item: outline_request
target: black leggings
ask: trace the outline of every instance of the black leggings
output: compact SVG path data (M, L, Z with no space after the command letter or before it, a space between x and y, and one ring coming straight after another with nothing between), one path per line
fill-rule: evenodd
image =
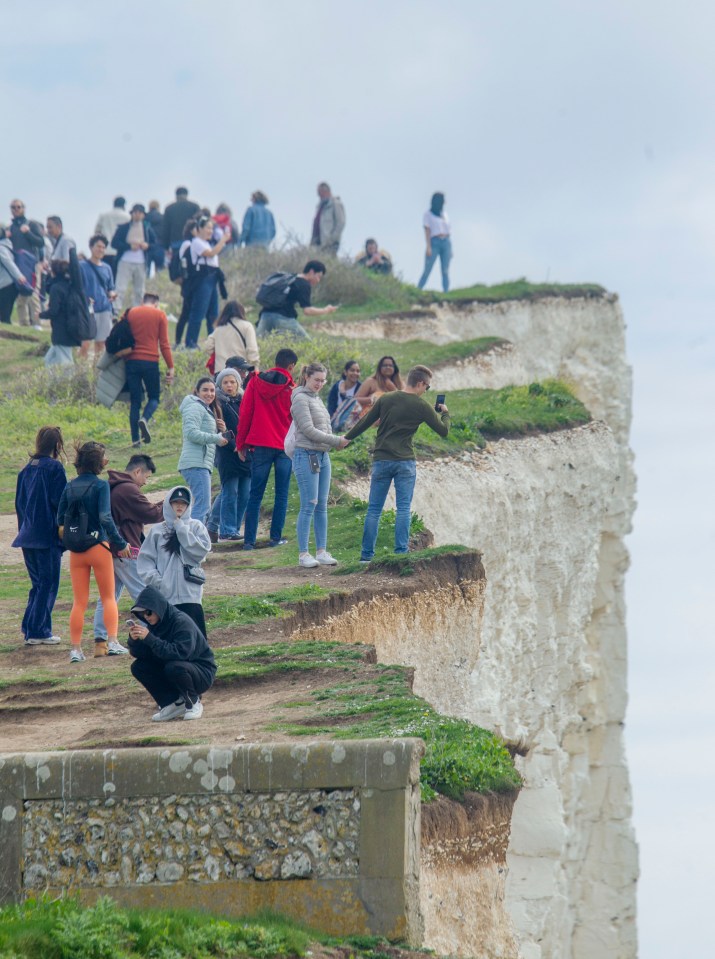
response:
M194 663L180 660L164 662L153 659L135 659L131 665L131 673L148 691L160 708L183 699L188 709L192 707L204 692L208 691L214 680L206 680L204 671Z

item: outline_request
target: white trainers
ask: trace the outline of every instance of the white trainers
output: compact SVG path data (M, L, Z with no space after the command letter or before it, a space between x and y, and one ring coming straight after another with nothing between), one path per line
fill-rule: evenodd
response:
M320 565L317 559L309 553L299 557L299 561L298 566L305 568L314 568Z
M49 636L51 637L37 638L26 637L25 642L25 646L46 645L56 645L61 642L61 638L58 636Z
M198 699L197 702L190 708L185 711L183 718L185 720L192 720L201 719L203 712L203 703Z
M159 722L169 721L176 718L180 718L186 713L186 707L184 701L182 701L170 704L162 708L152 716L152 721Z
M327 551L317 552L316 557L317 563L321 565L329 565L331 566L338 565L338 561Z
M108 645L108 655L110 656L128 654L128 649L121 644L117 641L109 641L107 645Z
M141 438L145 445L151 443L151 435L148 426L147 422L142 416L138 422L138 426Z
M73 646L70 651L70 655L69 657L70 663L84 662L86 658L83 652L80 647Z

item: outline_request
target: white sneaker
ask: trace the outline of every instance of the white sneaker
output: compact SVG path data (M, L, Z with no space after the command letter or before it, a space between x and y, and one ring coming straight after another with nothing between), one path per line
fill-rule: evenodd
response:
M86 658L80 647L75 647L73 646L70 651L70 658L69 656L70 663L84 662Z
M138 422L138 426L140 434L142 440L145 444L149 444L151 441L151 435L148 426L147 422L144 417L141 417Z
M51 637L39 638L33 638L29 637L25 639L25 645L29 646L42 645L56 645L61 642L61 638L57 636L49 636Z
M117 641L108 641L108 656L128 654L128 649L121 644Z
M192 720L201 719L203 712L203 703L198 699L197 702L190 708L185 711L183 718L185 720Z
M157 722L163 722L182 717L186 711L186 707L184 701L182 701L170 704L162 708L152 716L152 721Z
M299 557L299 566L305 568L315 568L321 564L309 553Z
M329 565L331 566L338 565L338 561L327 551L323 551L316 554L317 563L321 565Z

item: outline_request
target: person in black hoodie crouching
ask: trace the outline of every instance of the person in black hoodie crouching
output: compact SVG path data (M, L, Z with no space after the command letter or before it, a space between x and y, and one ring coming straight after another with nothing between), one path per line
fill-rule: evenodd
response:
M172 606L155 587L146 587L140 593L132 610L147 626L136 623L129 630L129 652L135 659L131 667L132 674L147 690L159 706L159 711L152 716L152 721L159 722L182 718L188 720L200 719L204 711L200 696L213 685L216 672L214 656L204 636L188 615Z

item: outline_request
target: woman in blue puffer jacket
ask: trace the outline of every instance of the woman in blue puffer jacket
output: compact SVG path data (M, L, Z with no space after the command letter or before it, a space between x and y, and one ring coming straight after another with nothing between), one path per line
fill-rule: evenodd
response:
M198 381L193 394L187 395L181 404L183 443L177 468L190 488L193 500L192 517L205 524L211 505L211 474L213 469L216 447L226 445L228 441L221 433L226 429L222 416L221 407L217 402L215 385L211 377L202 377Z

